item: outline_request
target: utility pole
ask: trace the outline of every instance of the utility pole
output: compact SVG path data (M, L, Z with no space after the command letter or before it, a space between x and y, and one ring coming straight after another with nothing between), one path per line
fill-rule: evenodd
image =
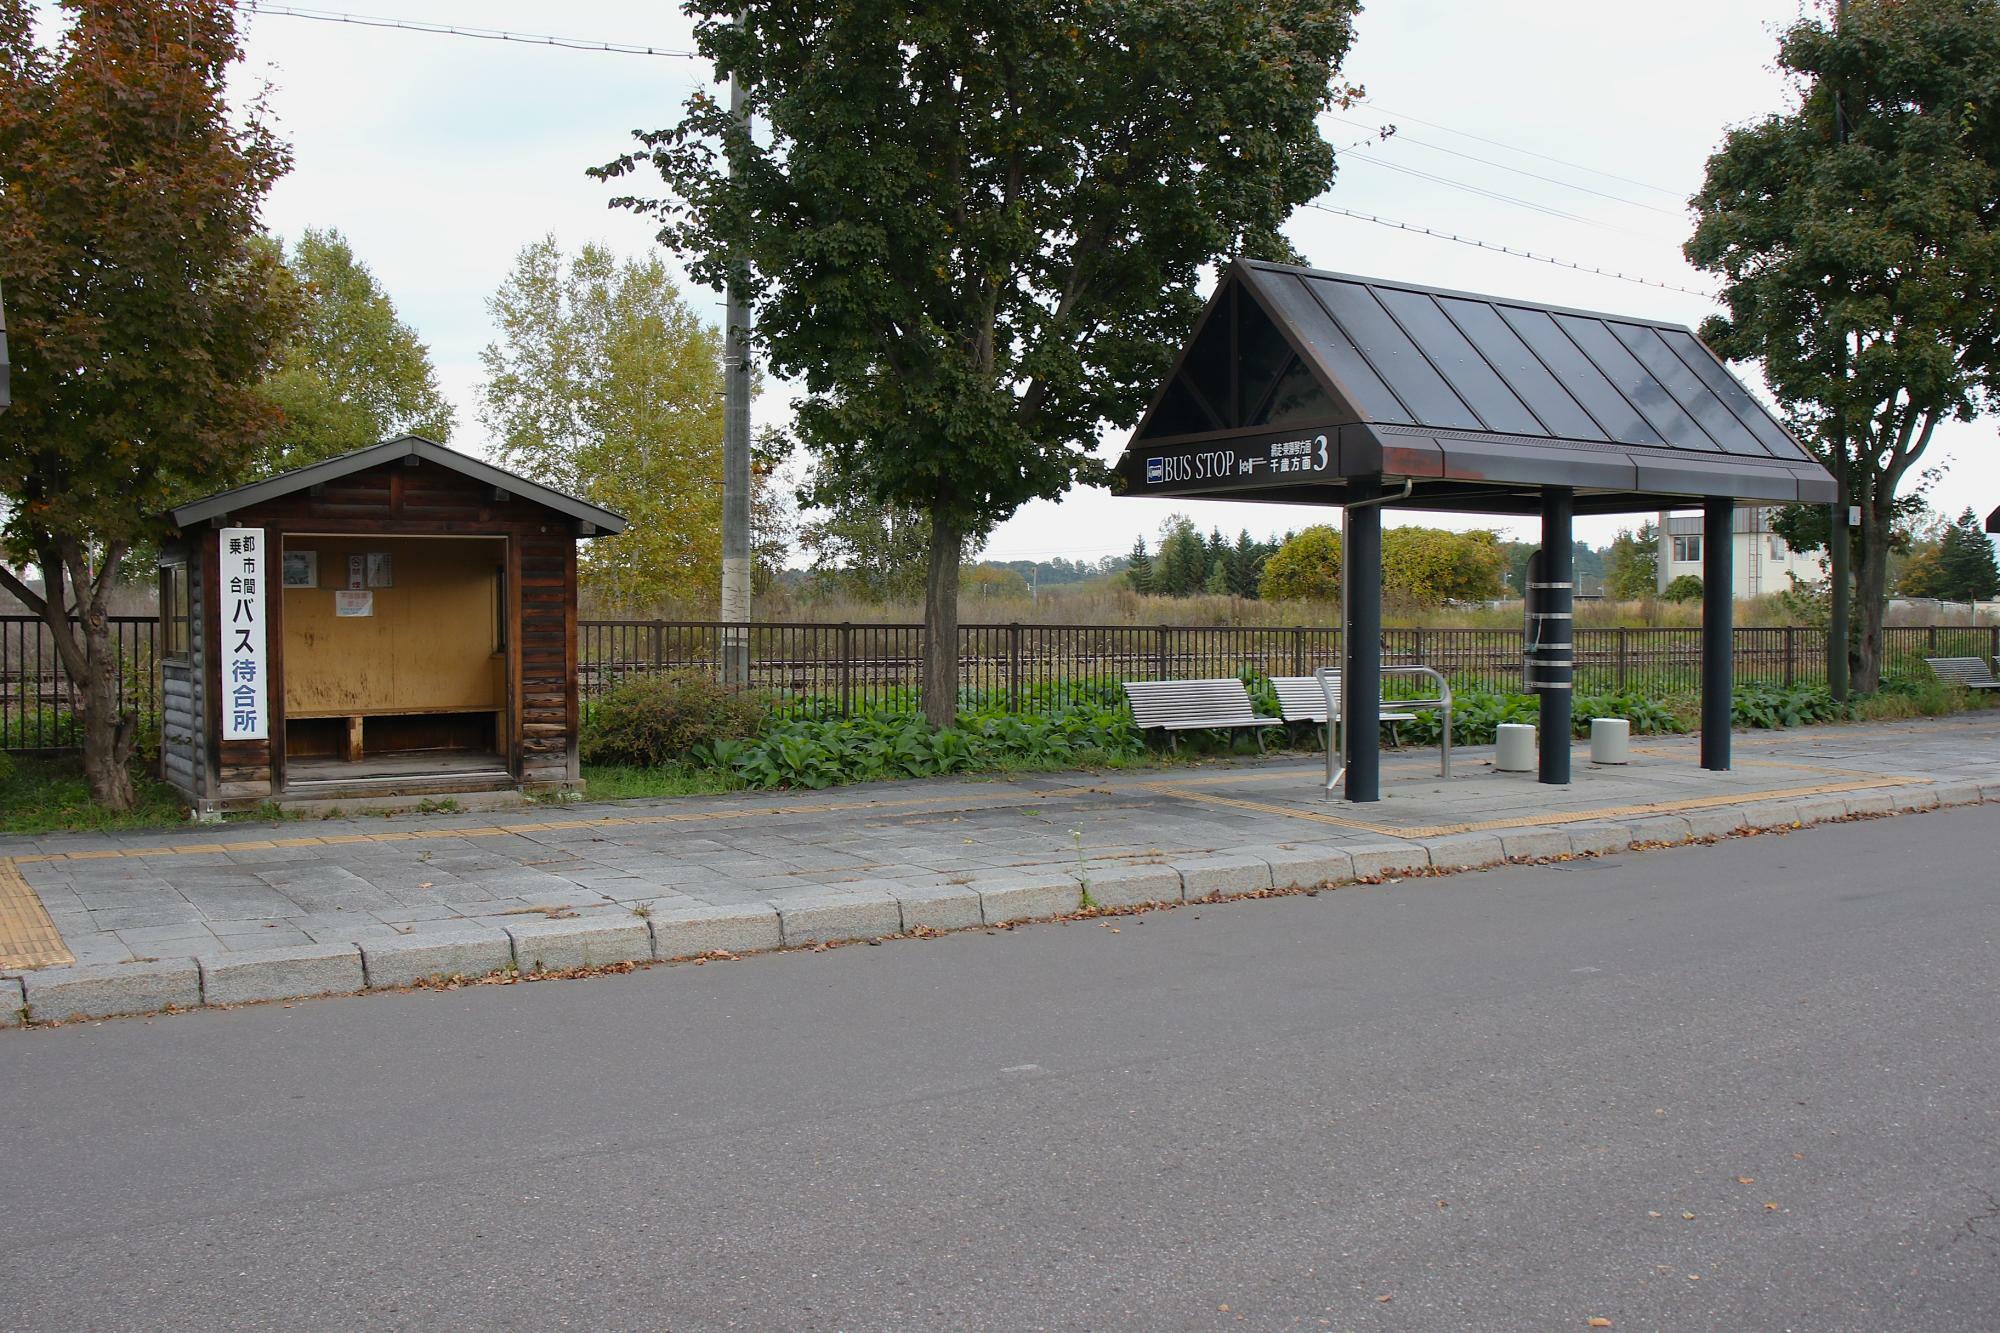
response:
M723 489L720 612L721 683L746 687L749 682L749 627L751 610L750 491L750 322L746 275L738 255L730 265L725 297ZM748 133L741 77L732 71L730 82L730 112L738 127Z
M1830 590L1829 624L1827 639L1827 673L1829 690L1836 702L1849 699L1849 646L1852 587L1849 518L1851 499L1848 478L1849 445L1844 400L1836 409L1835 433L1836 457L1836 498L1829 517L1828 547ZM1844 88L1837 83L1834 91L1835 145L1845 145L1849 131ZM1847 370L1845 332L1837 330L1842 344L1838 365L1843 389ZM1835 11L1835 34L1842 31L1848 0L1837 0Z

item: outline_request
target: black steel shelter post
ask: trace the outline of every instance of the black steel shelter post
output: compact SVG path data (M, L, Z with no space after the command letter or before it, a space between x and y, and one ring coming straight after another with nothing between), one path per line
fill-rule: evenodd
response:
M1573 660L1573 530L1574 490L1566 486L1542 487L1542 580L1530 586L1531 630L1535 637L1532 686L1539 693L1539 782L1562 786L1571 780L1571 752Z
M1701 731L1700 762L1704 769L1727 772L1731 767L1731 733L1733 681L1733 500L1727 497L1709 497L1704 501Z
M1344 797L1352 802L1375 802L1380 800L1381 614L1382 576L1381 506L1365 503L1346 512L1347 547L1342 553L1342 576L1349 612L1343 645L1343 730L1347 745ZM1379 498L1380 481L1355 482L1348 498L1354 502Z

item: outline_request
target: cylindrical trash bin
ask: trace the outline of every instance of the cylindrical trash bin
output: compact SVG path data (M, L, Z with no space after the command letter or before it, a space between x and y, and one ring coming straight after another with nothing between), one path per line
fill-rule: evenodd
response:
M1629 743L1630 723L1627 719L1599 717L1591 720L1591 761L1596 764L1625 764L1629 762Z
M1533 725L1501 723L1496 730L1496 751L1495 766L1498 771L1517 772L1533 771L1537 766L1536 729Z

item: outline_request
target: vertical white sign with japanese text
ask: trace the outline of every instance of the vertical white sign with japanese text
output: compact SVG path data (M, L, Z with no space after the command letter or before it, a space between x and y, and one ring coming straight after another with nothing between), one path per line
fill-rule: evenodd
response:
M227 527L220 530L220 588L215 591L221 612L222 736L224 740L259 740L268 738L268 705L264 577L264 529Z

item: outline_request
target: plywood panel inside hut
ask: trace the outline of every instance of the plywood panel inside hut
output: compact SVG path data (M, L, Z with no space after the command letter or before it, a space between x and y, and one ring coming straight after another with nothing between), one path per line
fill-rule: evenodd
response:
M287 719L502 710L505 696L505 660L498 581L505 543L491 539L292 536L285 538L286 552L317 552L317 588L283 588L283 665ZM336 594L347 588L349 556L388 553L393 565L393 586L373 588L373 615L363 617L336 616Z

